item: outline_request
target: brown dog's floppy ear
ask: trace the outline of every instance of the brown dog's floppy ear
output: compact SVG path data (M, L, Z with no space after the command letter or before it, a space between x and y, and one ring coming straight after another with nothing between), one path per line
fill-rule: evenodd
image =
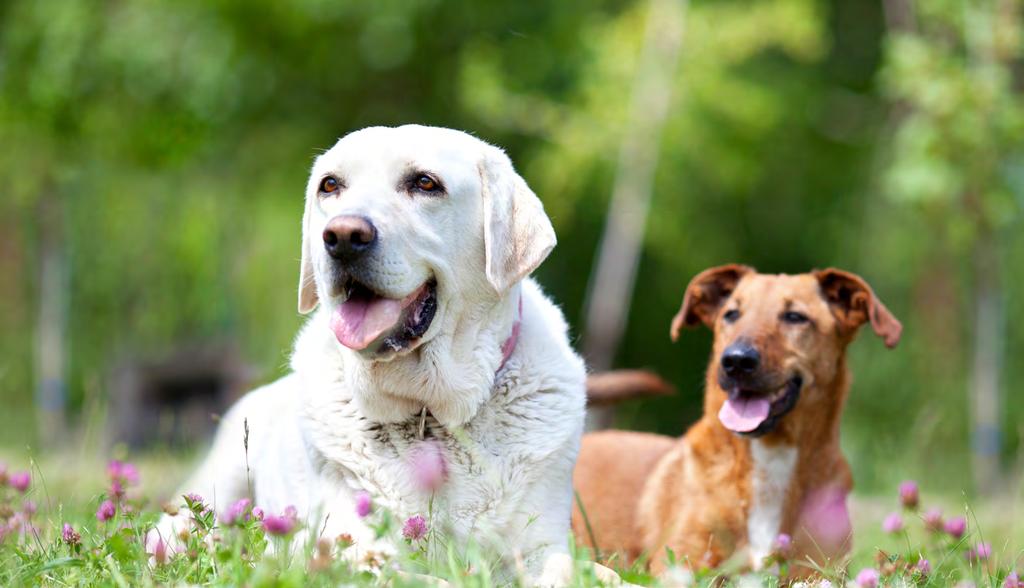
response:
M719 308L732 293L739 282L745 275L757 271L750 267L738 264L729 264L705 270L692 279L686 290L680 309L673 319L670 331L670 335L673 341L677 340L681 329L685 326L690 327L702 323L709 327L713 326L715 316Z
M513 285L532 273L546 258L556 244L555 232L540 200L514 169L510 160L499 148L489 146L479 166L482 188L483 221L486 273L487 279L499 294L503 294Z
M892 349L899 342L903 326L875 295L870 286L861 278L854 274L833 268L813 272L819 282L822 293L842 327L852 332L868 321L875 333L883 339L886 346Z
M298 311L303 314L307 314L317 306L318 300L311 251L311 237L309 233L312 199L307 197L303 218L300 275L298 291Z

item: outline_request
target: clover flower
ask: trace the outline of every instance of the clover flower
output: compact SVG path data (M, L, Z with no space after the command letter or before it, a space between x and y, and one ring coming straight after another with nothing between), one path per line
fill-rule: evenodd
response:
M233 503L221 516L220 523L226 526L231 526L249 520L252 508L252 501L247 498L243 498Z
M846 544L850 539L852 532L849 515L846 503L846 491L840 487L831 485L811 492L804 501L801 519L811 536L816 537L816 549L837 549Z
M992 554L992 548L990 544L986 542L979 542L973 547L969 549L965 552L965 557L972 562L976 562L988 560Z
M926 576L930 574L932 570L931 566L930 561L922 557L918 561L914 567L914 570L920 573L921 575Z
M62 532L61 536L64 543L72 547L80 544L81 538L80 534L76 532L72 526L68 523L63 523Z
M1020 588L1024 587L1024 581L1021 581L1019 576L1016 571L1011 571L1006 577L1002 585L1002 588Z
M151 562L156 565L162 565L167 563L174 552L167 544L161 535L156 529L151 529L145 538L145 552L150 555Z
M105 522L113 518L116 513L116 508L113 502L109 499L103 501L100 505L95 515L98 521Z
M940 510L936 508L928 509L922 516L922 518L926 530L930 532L935 533L943 531L944 522L942 514Z
M918 484L914 481L909 480L902 482L899 486L899 493L900 501L904 508L911 510L916 509L919 503L919 489Z
M333 545L331 541L325 538L320 538L317 542L315 555L310 559L309 566L310 571L319 572L329 569L333 559L332 554Z
M188 509L199 516L204 516L212 511L212 507L206 504L202 496L196 493L189 493L183 496Z
M140 477L137 469L135 465L117 460L113 460L108 463L107 470L108 477L113 481L119 482L125 485L134 485L138 484Z
M166 543L164 542L162 538L159 537L154 547L153 556L154 562L159 565L165 564L168 560L169 556Z
M295 521L283 516L271 515L264 518L263 523L263 527L266 532L272 535L282 536L291 533L295 526Z
M31 474L27 471L19 471L21 472L16 472L9 475L8 481L11 487L21 493L25 493L28 489L31 483Z
M370 495L365 491L358 491L355 496L355 506L357 515L361 518L365 518L370 514L372 507L372 503Z
M427 524L424 518L420 515L416 515L406 520L403 526L402 534L407 540L414 541L421 539L427 535Z
M772 555L778 559L783 560L790 559L793 555L793 544L791 536L785 533L780 533L773 542L772 549Z
M426 492L433 492L439 489L445 482L448 474L448 469L443 450L439 443L432 441L427 441L419 445L412 455L411 466L414 481L419 489Z
M857 585L862 588L875 588L879 585L880 576L879 572L873 568L863 568L857 575L855 581Z
M297 524L297 511L294 506L288 506L282 515L266 515L262 522L263 528L267 533L272 535L283 536L291 534L294 530Z
M955 539L960 539L966 531L967 523L966 519L963 517L954 517L945 521L944 528L945 532Z
M897 513L892 513L883 520L882 527L883 531L889 534L893 534L898 533L903 530L904 526L902 517Z

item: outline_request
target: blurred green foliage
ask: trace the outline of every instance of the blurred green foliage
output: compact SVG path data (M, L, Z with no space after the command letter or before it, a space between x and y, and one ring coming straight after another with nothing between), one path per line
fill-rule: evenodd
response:
M39 296L40 220L55 202L63 212L57 242L67 259L68 385L73 409L103 395L113 363L126 356L164 353L186 343L212 340L236 343L267 381L285 372L290 343L302 319L295 311L302 190L311 158L343 134L366 125L414 122L459 128L506 147L553 217L560 244L538 275L580 334L583 299L610 193L643 31L646 3L617 1L481 3L464 0L378 1L270 0L14 0L0 4L0 339L0 444L23 444L33 439L34 335ZM995 227L1005 306L1005 461L1020 443L1024 366L1011 360L1024 352L1024 291L1015 274L1024 269L1018 210L1023 205L1020 26L994 26L1021 16L995 11L1016 2L921 2L920 30L894 31L880 3L857 0L697 0L687 3L685 37L665 131L634 304L617 365L654 368L679 386L678 396L622 408L621 425L678 434L698 415L710 336L696 331L671 346L666 331L690 277L708 266L737 260L774 273L835 265L862 274L907 327L902 345L889 352L867 332L852 349L855 379L843 435L859 483L871 487L898 475L950 479L968 465L967 376L972 340L972 262L959 243L965 233L959 187L981 176L989 190L982 216ZM969 49L954 42L964 28L998 46L1002 68L964 69Z

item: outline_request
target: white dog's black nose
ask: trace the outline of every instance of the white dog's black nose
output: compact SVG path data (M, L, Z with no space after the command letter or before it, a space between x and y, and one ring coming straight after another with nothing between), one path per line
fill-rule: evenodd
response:
M331 257L341 260L351 260L371 248L377 242L377 232L374 226L367 218L353 215L340 215L331 219L327 224L323 234L323 239L326 250Z

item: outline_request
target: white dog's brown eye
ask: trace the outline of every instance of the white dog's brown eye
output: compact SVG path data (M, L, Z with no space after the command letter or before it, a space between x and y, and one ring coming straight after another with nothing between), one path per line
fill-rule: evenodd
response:
M428 192L436 191L439 187L435 180L426 174L420 174L415 179L415 184L417 188L423 191Z
M336 192L340 189L340 184L336 178L332 176L327 176L321 180L319 187L319 192L328 194Z

